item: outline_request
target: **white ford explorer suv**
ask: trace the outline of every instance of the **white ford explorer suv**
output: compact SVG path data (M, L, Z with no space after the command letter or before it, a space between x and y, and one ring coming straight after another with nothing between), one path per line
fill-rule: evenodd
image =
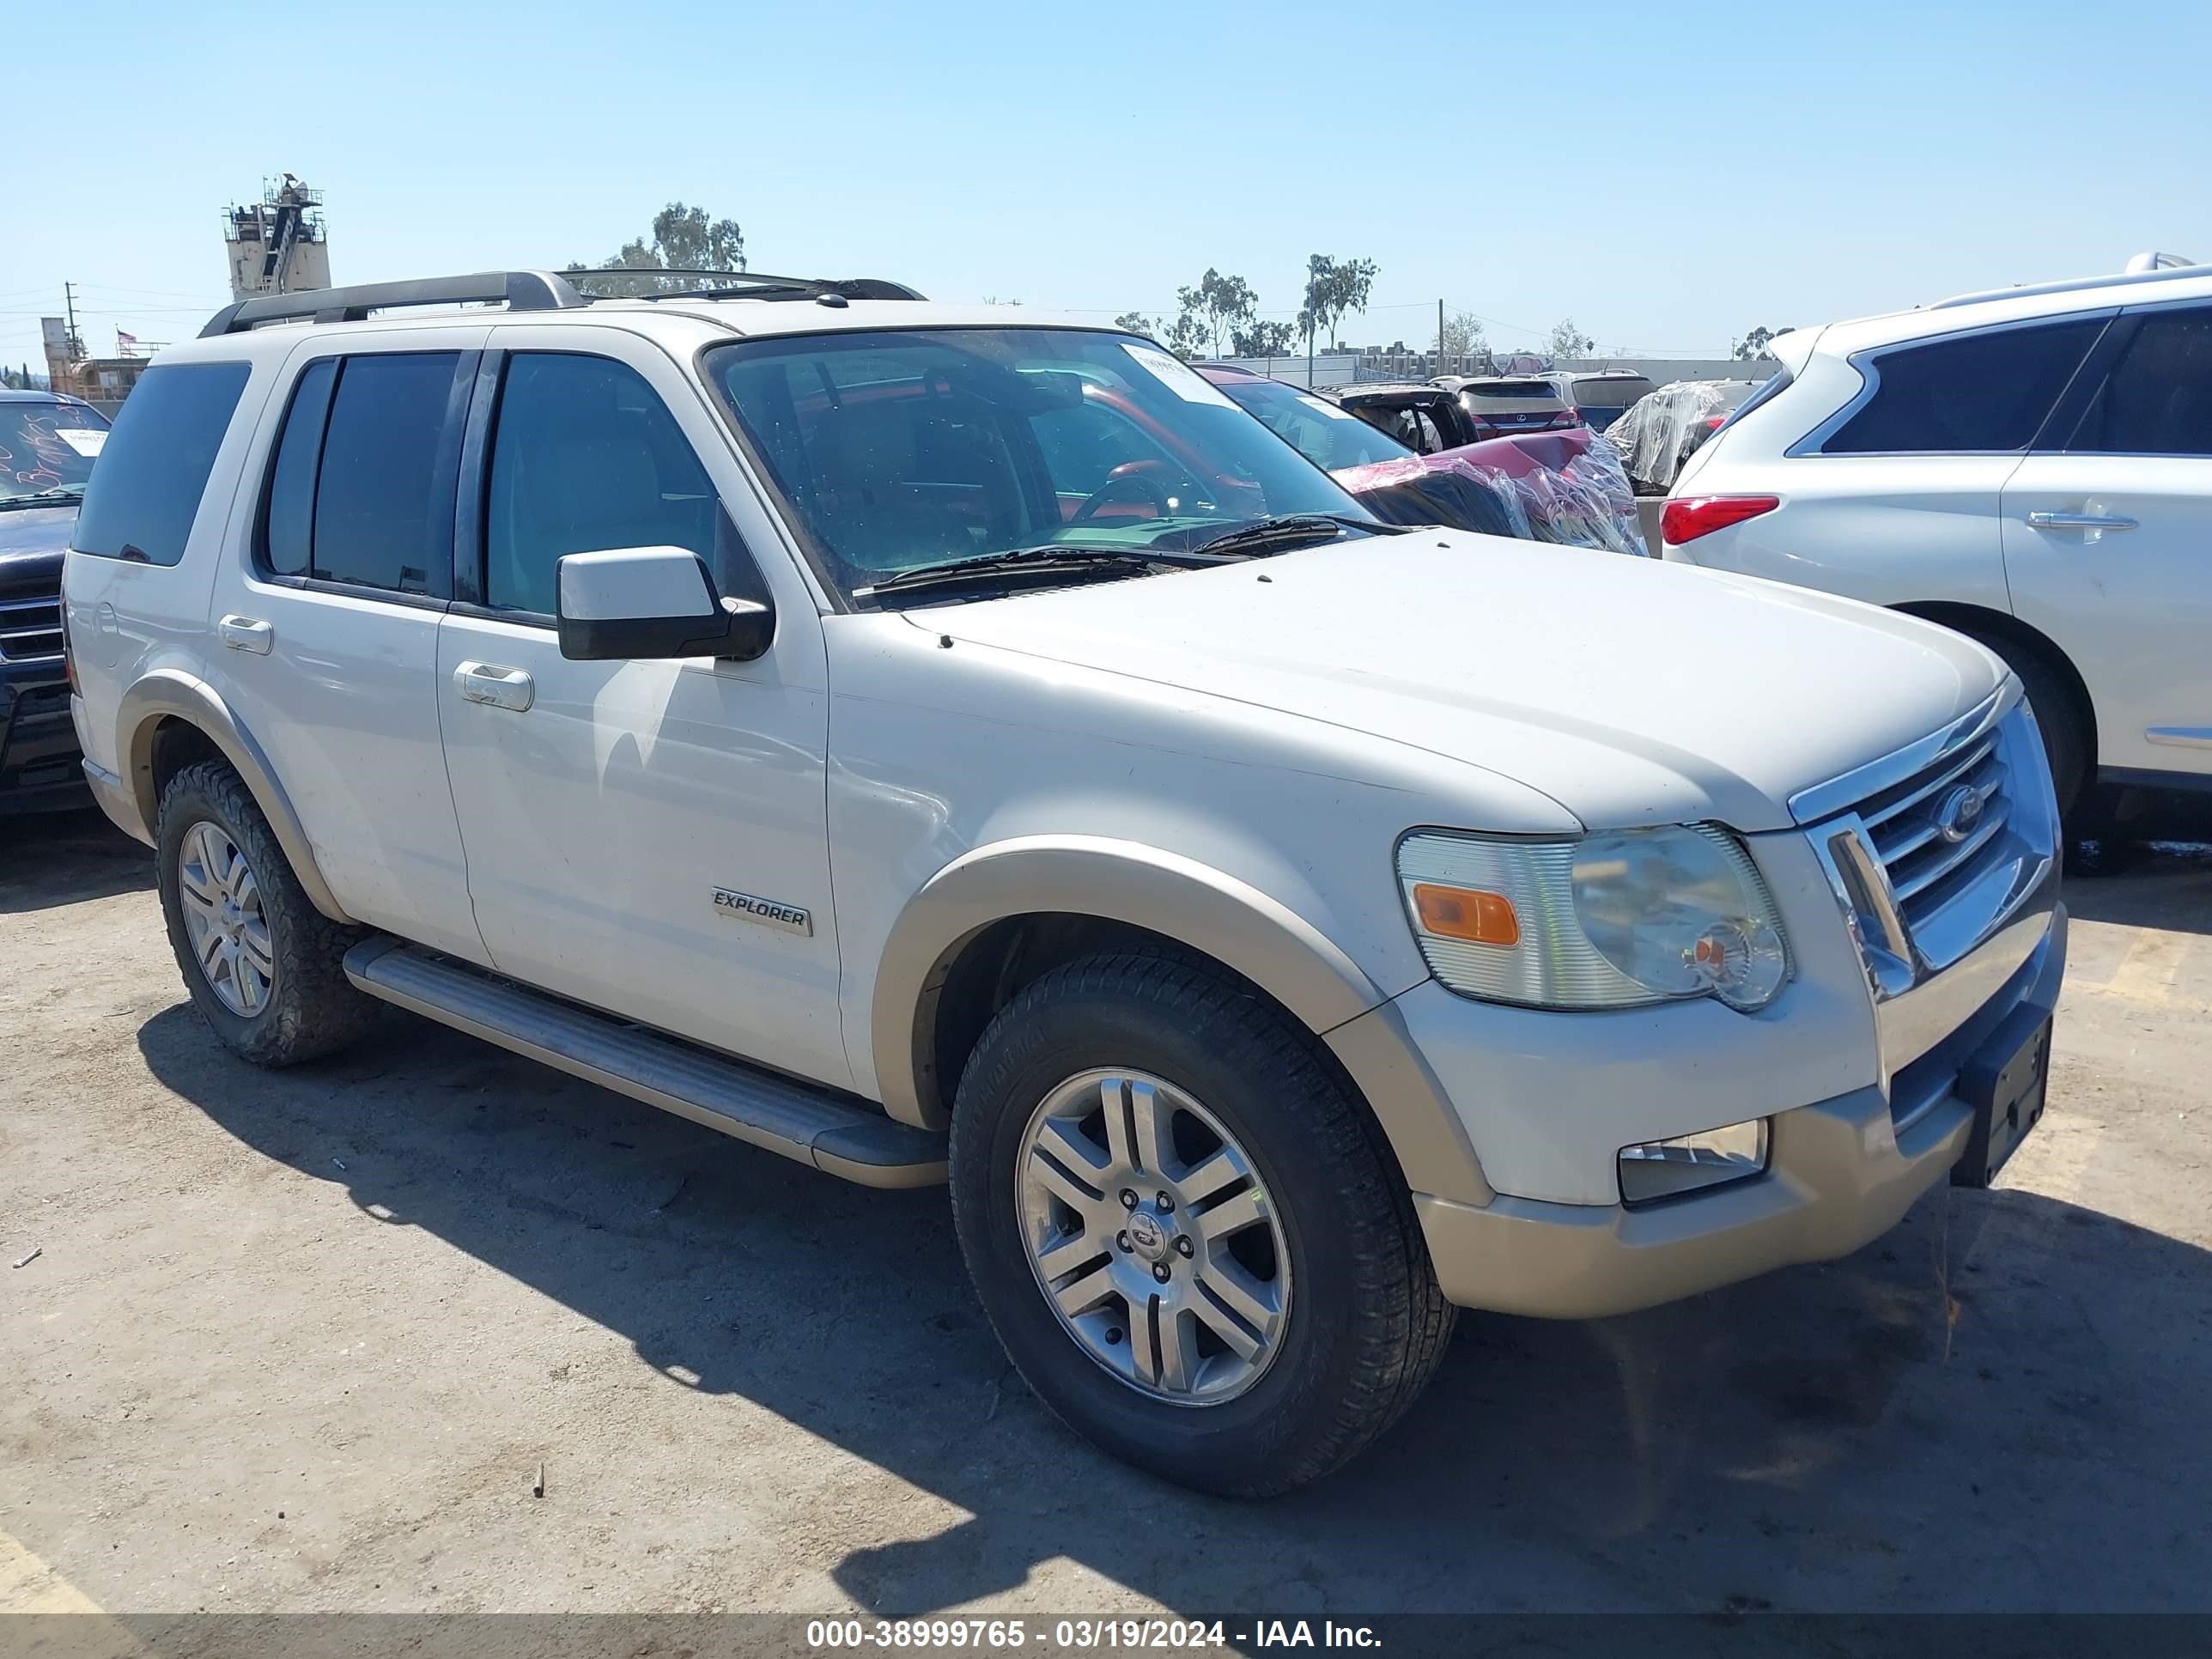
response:
M2025 683L2047 743L2062 807L2069 810L2091 786L2205 791L2212 805L2212 270L2141 255L2128 273L1964 295L1923 309L1792 332L1772 343L1784 370L1690 460L1662 518L1665 558L1796 583L1917 613L1965 631L2001 654Z
M65 562L65 622L86 769L111 816L157 850L160 900L190 994L220 1039L257 1064L306 1061L364 1035L391 1002L838 1176L886 1188L951 1180L952 1223L990 1322L1036 1393L1094 1441L1167 1478L1222 1492L1276 1492L1339 1465L1401 1413L1437 1365L1457 1306L1575 1318L1638 1308L1864 1244L1937 1182L1984 1182L2038 1118L2064 943L2049 773L2018 682L1978 645L1913 618L1768 583L1574 549L1368 524L1328 477L1156 345L1117 331L927 304L890 283L725 279L720 295L590 301L559 276L525 271L245 301L149 370L117 421Z

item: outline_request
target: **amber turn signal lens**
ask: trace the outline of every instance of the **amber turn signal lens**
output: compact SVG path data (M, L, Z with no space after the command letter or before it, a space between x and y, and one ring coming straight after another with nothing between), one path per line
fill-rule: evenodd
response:
M1516 912L1506 896L1492 891L1420 883L1412 889L1414 906L1420 927L1430 934L1493 946L1510 947L1517 944L1520 934Z

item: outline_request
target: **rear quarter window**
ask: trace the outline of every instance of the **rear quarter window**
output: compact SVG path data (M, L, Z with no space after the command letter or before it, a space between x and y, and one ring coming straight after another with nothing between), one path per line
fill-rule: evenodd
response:
M218 451L250 374L250 366L240 362L157 365L143 374L118 415L88 483L70 545L79 552L167 567L180 562Z
M2013 452L2026 450L2107 321L2100 317L2044 325L2004 328L1887 350L1862 368L1876 380L1872 396L1820 445L1820 453Z

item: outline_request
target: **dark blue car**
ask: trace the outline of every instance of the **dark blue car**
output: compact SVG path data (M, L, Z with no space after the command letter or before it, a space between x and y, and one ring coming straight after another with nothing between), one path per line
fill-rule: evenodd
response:
M64 659L59 600L63 561L85 487L110 423L87 402L58 393L0 390L0 813L80 805L85 798Z

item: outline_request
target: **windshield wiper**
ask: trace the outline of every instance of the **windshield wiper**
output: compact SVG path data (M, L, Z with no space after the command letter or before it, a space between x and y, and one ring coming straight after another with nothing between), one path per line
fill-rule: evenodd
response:
M1233 561L1238 555L1210 551L1047 544L918 567L890 574L871 586L853 590L856 599L942 586L963 586L994 578L1101 574L1164 565L1179 568L1196 568Z
M1371 533L1389 533L1400 528L1346 515L1308 514L1274 516L1249 522L1200 543L1192 549L1193 554L1255 553L1270 545L1291 546L1301 543L1334 539L1349 529Z
M0 510L21 507L32 507L74 503L82 501L84 487L80 483L19 495L0 497Z

